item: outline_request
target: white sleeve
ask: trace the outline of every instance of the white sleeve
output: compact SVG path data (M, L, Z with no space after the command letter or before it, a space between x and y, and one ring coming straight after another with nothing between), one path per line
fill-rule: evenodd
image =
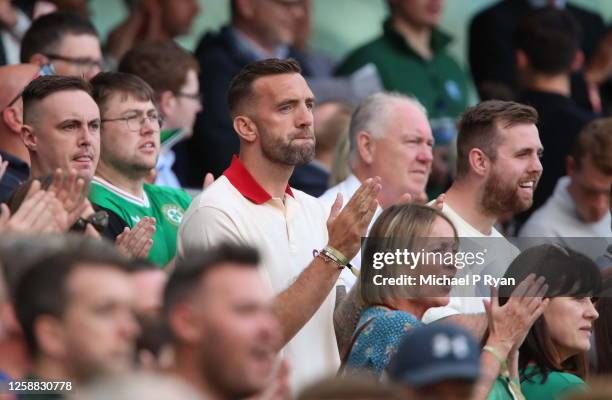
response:
M427 324L434 322L440 319L459 314L476 314L485 312L484 306L482 301L486 297L451 297L448 306L429 308L423 316L422 321Z

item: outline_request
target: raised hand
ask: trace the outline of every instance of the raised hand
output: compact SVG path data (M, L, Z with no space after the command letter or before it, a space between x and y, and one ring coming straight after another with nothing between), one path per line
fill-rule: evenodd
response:
M350 260L356 255L360 248L361 238L366 234L368 227L377 208L378 204L376 199L381 189L380 179L379 177L367 179L354 194L344 208L342 208L342 197L339 193L332 207L327 223L329 240L328 245L341 252L344 256Z
M536 278L534 274L530 274L515 288L507 302L504 306L500 306L496 289L491 287L491 300L483 300L489 324L489 338L488 343L507 354L513 349L519 348L534 322L541 316L550 300L542 298L548 289L543 277Z
M437 197L431 207L435 208L441 211L443 207L445 199L445 193L442 193Z
M115 244L120 251L130 257L139 258L146 258L149 254L151 248L153 244L153 240L152 238L156 230L156 222L155 218L145 217L139 221L137 225L132 228L125 228L123 232L116 238Z
M7 204L0 204L1 213L0 218L0 231L5 231L13 233L46 233L59 231L56 221L55 214L56 207L58 203L53 193L41 190L41 186L38 180L33 181L25 198L18 210L12 216Z
M53 180L48 190L49 192L53 193L61 205L64 212L59 212L56 216L58 220L58 224L63 230L68 230L88 208L90 204L87 200L87 195L89 186L83 177L79 177L76 170L70 170L67 174L60 169L57 169L54 173Z

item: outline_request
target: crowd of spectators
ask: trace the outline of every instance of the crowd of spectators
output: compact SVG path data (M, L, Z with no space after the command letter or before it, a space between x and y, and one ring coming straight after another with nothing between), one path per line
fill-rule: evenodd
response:
M605 380L612 371L612 52L608 49L611 38L601 17L564 1L501 0L476 14L469 26L469 72L447 50L451 40L441 23L444 0L386 0L389 12L380 36L357 48L339 61L310 48L311 0L230 0L230 22L215 32L205 32L193 54L174 40L189 31L200 8L196 0L127 0L128 16L102 41L90 19L86 1L0 1L0 398L15 399L493 399L594 399L611 394ZM470 102L470 88L475 87L482 101Z

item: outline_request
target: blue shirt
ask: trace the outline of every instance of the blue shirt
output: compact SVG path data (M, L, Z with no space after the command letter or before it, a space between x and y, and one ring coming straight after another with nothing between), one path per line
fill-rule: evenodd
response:
M392 357L397 351L398 346L406 333L412 329L421 326L422 322L408 312L393 310L380 306L373 306L364 310L356 328L356 333L365 323L369 323L359 334L354 342L347 360L347 368L366 370L377 376L380 376Z

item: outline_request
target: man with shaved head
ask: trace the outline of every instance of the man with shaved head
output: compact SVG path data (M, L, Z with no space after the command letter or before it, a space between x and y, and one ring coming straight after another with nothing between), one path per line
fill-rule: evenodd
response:
M21 94L24 87L39 74L39 68L31 63L0 67L0 155L3 161L8 161L7 169L0 181L0 202L5 202L16 187L28 178L30 161L27 149L23 143L20 134L23 121L23 106Z

